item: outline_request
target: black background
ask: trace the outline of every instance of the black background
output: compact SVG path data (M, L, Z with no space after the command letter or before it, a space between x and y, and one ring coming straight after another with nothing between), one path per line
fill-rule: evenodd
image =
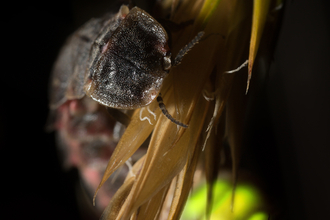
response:
M285 5L282 25L280 29L270 70L265 86L258 97L250 122L250 139L248 145L249 153L254 160L256 170L269 184L271 190L284 195L279 197L283 206L281 219L330 219L328 208L330 201L330 180L329 176L330 162L330 46L330 8L326 1L291 0ZM59 164L54 143L54 134L43 132L48 113L47 100L47 88L49 74L57 53L64 40L73 30L93 16L97 16L114 7L111 1L60 1L50 2L30 1L25 3L17 2L2 8L5 16L2 20L2 67L0 119L1 178L3 192L1 202L2 215L7 215L6 219L81 219L76 204L74 186L75 172L64 173Z

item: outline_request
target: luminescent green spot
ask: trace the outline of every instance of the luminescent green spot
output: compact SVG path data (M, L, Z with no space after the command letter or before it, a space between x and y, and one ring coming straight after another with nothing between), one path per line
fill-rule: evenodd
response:
M202 218L205 214L206 206L207 185L205 184L195 191L193 193L189 199L188 200L183 213L182 218L183 219L189 220L198 219L204 219ZM214 203L214 207L216 207L221 204L222 201L226 199L228 191L230 191L231 187L229 183L224 181L217 181L214 186L214 198L218 198Z
M259 195L257 191L252 187L247 185L239 185L236 190L235 195L234 213L235 213L237 217L243 218L245 214L249 212L249 210L253 210L258 204L259 200Z
M236 186L234 209L231 213L232 186L229 181L225 180L218 180L214 186L214 194L213 192L214 200L210 220L267 220L267 216L266 212L262 212L259 210L264 210L265 207L261 198L260 194L257 189L250 185L243 184L239 184ZM182 220L204 220L205 218L207 188L205 183L204 185L194 191L188 200L185 208L182 215Z
M249 218L246 220L266 220L268 219L268 215L264 212L258 212L254 214Z

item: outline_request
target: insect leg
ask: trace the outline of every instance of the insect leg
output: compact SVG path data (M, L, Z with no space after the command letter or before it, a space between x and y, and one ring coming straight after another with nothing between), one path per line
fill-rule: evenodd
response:
M241 69L248 65L248 60L246 60L242 65L237 68L233 70L223 72L229 74L237 72Z
M159 94L157 98L157 102L159 103L159 106L163 114L170 120L174 123L182 127L186 128L189 126L187 125L186 125L174 119L168 112L164 103L163 104L163 100L160 93Z

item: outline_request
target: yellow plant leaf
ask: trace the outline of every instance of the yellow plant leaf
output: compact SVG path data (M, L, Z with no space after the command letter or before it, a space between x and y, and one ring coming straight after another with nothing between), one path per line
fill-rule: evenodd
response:
M118 216L118 219L126 219L139 207L147 201L166 185L170 183L175 176L179 173L185 164L192 156L193 149L196 145L201 129L200 124L203 124L207 109L207 104L205 100L201 99L189 126L183 134L179 141L176 143L177 138L176 136L180 134L177 130L177 126L166 118L167 117L161 115L157 123L150 142L144 165L138 178L132 189L131 193L125 203L125 210L121 210ZM168 109L170 113L173 113L175 109L173 105L169 105Z
M222 49L223 50L218 50L218 54L219 60L216 65L216 75L215 88L218 88L215 92L215 106L213 116L209 124L208 132L211 133L213 129L217 128L222 113L227 109L226 105L231 100L234 102L239 102L245 98L244 91L240 93L241 89L240 84L237 84L237 78L240 78L244 75L235 76L235 73L225 73L228 71L235 69L243 63L247 56L248 50L249 33L251 21L248 18L250 14L246 9L251 7L251 3L247 1L231 1L223 0L223 7L226 7L226 14L227 16L224 21L227 28L222 32L226 35L226 40ZM234 184L237 177L237 172L239 161L239 157L241 142L237 140L236 142L231 142L230 144L232 156L233 174ZM228 123L226 123L226 133L233 136L233 132L240 132L241 126L240 128L236 126L229 132L228 127ZM241 95L239 100L230 98L232 89ZM231 109L231 113L240 114L238 118L241 118L245 113L239 109ZM224 138L225 134L220 134L216 132L218 141ZM236 134L235 138L240 138L240 136Z
M249 87L252 74L252 70L254 62L258 49L260 41L266 21L269 8L271 0L254 0L253 3L253 10L252 27L250 43L249 61L248 68L248 78L247 82L246 93L248 92Z
M130 192L133 185L135 178L133 177L129 177L113 196L112 199L102 214L100 220L111 220L115 219L122 206Z
M132 166L134 167L130 170L129 171L126 177L125 181L126 181L130 178L132 177L136 178L137 174L138 176L141 170L145 159L145 155L144 155Z
M184 208L186 201L191 190L191 188L193 184L193 180L195 172L199 159L202 150L201 145L199 140L196 147L192 158L191 161L187 161L184 167L179 174L177 179L176 184L175 190L173 194L173 198L169 214L167 219L170 220L174 220L179 219Z
M106 170L100 183L98 187L95 192L93 202L94 202L98 191L105 182L113 173L117 169L125 163L127 159L129 159L134 153L148 137L152 131L155 125L151 125L147 120L143 121L140 120L140 113L141 109L137 109L133 115L130 123L120 140L115 149L108 163ZM159 117L160 111L159 107L157 102L153 102L150 106L150 109L155 112L156 116ZM143 112L150 115L147 115L150 120L153 120L153 116L146 110Z
M201 10L197 18L196 19L195 28L199 29L203 29L207 26L206 25L216 10L221 0L205 0L205 1Z
M218 176L219 169L221 161L220 162L220 157L223 144L224 132L225 132L224 119L224 115L221 116L219 125L217 126L217 130L213 129L209 132L207 134L209 137L207 143L203 146L205 154L204 165L205 174L207 185L207 190L206 211L206 216L210 216L213 204L213 186ZM212 116L212 114L209 115Z
M171 184L171 182L165 186L154 196L147 202L140 207L138 213L137 219L135 220L150 220L159 219L159 215L161 211L163 204L165 198L169 188Z
M197 0L193 1L189 0L185 0L181 1L174 1L173 4L173 13L171 16L171 20L177 22L177 23L184 22L191 20L195 20L203 4L204 0Z
M187 124L189 121L194 110L197 100L203 89L205 84L213 70L216 63L219 59L217 56L218 52L223 50L225 43L225 39L220 35L228 33L228 25L225 6L229 4L230 1L220 1L210 18L204 29L205 34L201 41L185 56L181 64L171 70L172 78L174 87L175 97L175 103L177 107L177 111L179 114L177 118ZM179 36L174 36L176 43L173 50L178 50L183 47L183 45L190 41L191 32L192 33L199 30L194 27L190 27L183 31L184 33Z
M106 208L104 212L103 212L100 220L111 220L116 219L117 216L119 211L123 206L124 202L126 199L132 187L137 175L139 175L139 173L141 169L145 159L145 156L142 156L134 165L132 169L128 172L127 176L123 184L118 190L112 198L109 204Z

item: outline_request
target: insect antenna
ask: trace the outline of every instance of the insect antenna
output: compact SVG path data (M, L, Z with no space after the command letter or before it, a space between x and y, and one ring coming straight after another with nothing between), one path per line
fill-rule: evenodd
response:
M174 66L175 66L181 63L182 60L184 55L196 44L197 44L204 34L204 32L202 31L198 33L193 40L192 40L185 46L179 51L174 60L173 65Z
M174 123L182 127L186 128L189 126L187 125L186 125L174 119L168 112L161 96L161 94L160 92L157 98L157 102L159 103L159 106L163 114L170 120Z

